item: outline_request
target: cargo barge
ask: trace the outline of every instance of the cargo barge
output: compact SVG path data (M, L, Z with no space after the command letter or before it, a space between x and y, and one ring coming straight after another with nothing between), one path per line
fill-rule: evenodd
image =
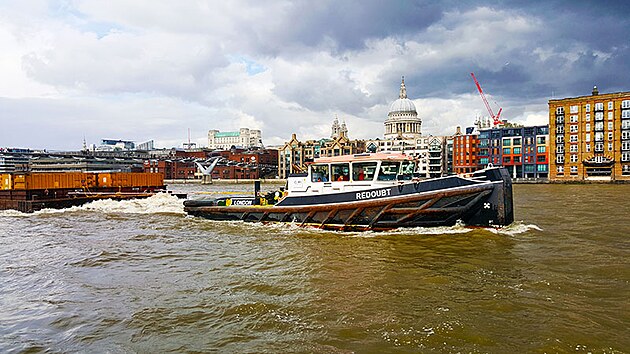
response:
M95 200L104 199L120 200L149 197L157 193L166 191L162 173L93 172L47 172L45 173L22 173L0 174L0 210L7 210L12 209L27 213L47 208L53 208L57 209L81 205Z

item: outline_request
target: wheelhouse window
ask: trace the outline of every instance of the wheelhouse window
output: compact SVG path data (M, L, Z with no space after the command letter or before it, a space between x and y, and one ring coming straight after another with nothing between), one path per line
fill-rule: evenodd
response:
M415 162L411 161L403 161L401 165L401 175L403 180L409 180L413 178L414 177L415 167Z
M373 180L376 171L377 163L375 162L366 162L356 163L356 162L352 164L352 177L353 181L359 181L366 180L370 181Z
M399 162L387 161L383 161L381 164L380 171L378 176L378 180L396 180L396 177L398 173L399 166Z
M328 182L329 180L329 167L326 163L326 165L312 165L311 168L311 178L312 182Z
M331 169L333 181L349 181L350 172L349 165L348 163L344 163L342 164L333 164L331 165Z

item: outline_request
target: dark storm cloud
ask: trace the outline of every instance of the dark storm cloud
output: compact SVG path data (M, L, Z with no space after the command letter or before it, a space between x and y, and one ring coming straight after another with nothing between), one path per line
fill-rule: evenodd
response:
M316 46L328 37L334 39L340 51L351 49L357 50L363 48L366 40L372 38L382 38L390 36L403 36L423 30L440 19L444 13L438 1L384 1L372 0L368 1L351 1L331 2L326 7L318 6L317 2L302 2L294 8L295 27L288 30L294 31L294 37L307 46Z

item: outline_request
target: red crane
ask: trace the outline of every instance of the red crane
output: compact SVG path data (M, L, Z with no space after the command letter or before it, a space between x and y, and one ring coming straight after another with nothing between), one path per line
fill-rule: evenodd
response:
M501 111L502 113L502 109L500 106L498 113L495 115L491 108L479 83L474 74L471 71L471 75L475 83L481 97L486 107L488 112L493 120L494 127L495 126L500 125L504 123L500 120Z

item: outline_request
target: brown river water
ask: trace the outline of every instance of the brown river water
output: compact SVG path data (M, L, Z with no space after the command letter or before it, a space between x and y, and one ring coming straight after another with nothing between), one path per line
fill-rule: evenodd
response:
M156 196L146 200L118 202L101 201L80 207L26 214L10 211L0 211L0 353L12 353L376 353L630 353L630 185L514 185L516 223L503 230L469 229L461 227L408 229L381 233L341 233L299 228L293 225L267 225L236 222L216 222L185 216L181 200L168 196ZM250 186L172 185L174 191L217 191L246 189Z

